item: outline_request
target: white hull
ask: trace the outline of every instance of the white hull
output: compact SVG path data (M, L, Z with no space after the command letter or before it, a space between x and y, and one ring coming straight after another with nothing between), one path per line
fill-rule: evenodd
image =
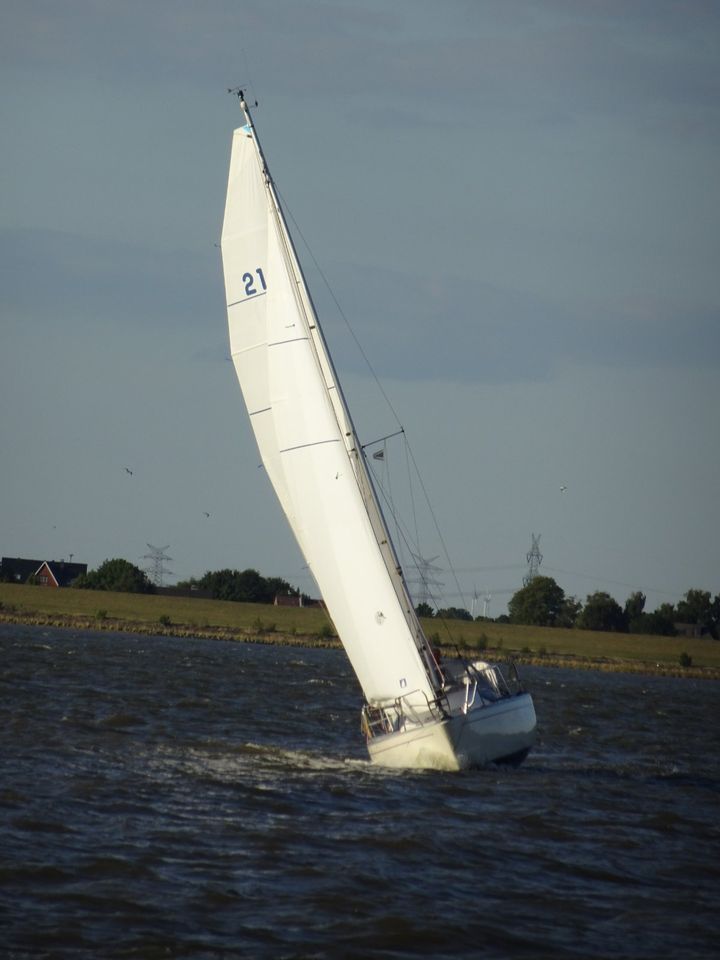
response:
M448 718L436 720L401 731L373 737L367 744L371 760L378 765L400 769L436 769L452 771L481 766L494 762L521 761L535 741L536 717L532 699L529 694L522 693L491 704L481 705Z

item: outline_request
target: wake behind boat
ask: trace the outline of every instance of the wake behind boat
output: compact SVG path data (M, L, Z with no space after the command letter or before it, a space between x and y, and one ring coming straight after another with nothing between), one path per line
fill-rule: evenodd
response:
M237 92L246 123L234 132L221 245L232 356L262 461L366 697L361 719L371 760L390 767L458 769L494 762L522 760L534 742L536 722L532 698L516 683L510 687L498 666L483 662L442 665L422 630L329 352L318 320L244 94Z

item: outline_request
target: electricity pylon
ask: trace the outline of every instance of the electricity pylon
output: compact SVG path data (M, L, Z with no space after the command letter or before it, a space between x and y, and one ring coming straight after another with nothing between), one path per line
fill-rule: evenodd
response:
M523 585L526 586L532 582L539 574L539 567L542 561L542 555L540 552L539 545L541 534L536 536L533 532L531 535L531 548L526 557L528 564L528 571L526 575L523 579Z
M145 568L152 582L158 587L163 587L163 577L173 573L165 567L165 562L173 560L170 557L165 555L165 551L169 549L169 545L161 547L156 547L148 543L147 545L151 552L141 558L152 562Z

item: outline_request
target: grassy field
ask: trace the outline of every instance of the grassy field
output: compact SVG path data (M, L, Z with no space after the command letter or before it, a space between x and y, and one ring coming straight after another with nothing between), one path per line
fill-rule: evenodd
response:
M105 620L120 621L130 630L135 625L171 625L204 630L220 629L242 634L272 632L312 636L328 632L330 624L322 608L291 608L203 599L71 589L52 589L43 587L0 583L0 600L6 613L10 607L17 613L56 617L69 616L90 619L101 625Z
M199 599L67 589L49 589L43 587L0 583L0 619L174 635L196 635L279 643L332 644L331 623L321 608L290 608ZM456 643L462 650L488 651L495 655L516 657L520 660L581 666L598 666L720 676L720 642L707 638L662 637L534 627L484 622L453 621L445 623L433 619L422 621L427 634L448 654ZM693 671L680 671L680 656L684 653L692 658Z

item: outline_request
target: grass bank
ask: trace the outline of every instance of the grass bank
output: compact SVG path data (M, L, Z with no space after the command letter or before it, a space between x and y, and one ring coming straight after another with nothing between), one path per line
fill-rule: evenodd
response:
M290 608L200 599L68 589L57 590L34 586L0 583L0 620L141 633L207 637L254 642L334 647L338 643L326 614L319 608ZM707 638L664 637L522 626L487 622L441 621L431 619L422 621L426 632L448 656L456 645L465 654L515 658L523 662L602 669L720 678L720 642ZM692 658L692 667L680 667L682 653Z
M329 619L321 608L288 608L269 605L156 595L70 589L52 589L35 586L0 583L0 618L7 620L18 619L24 622L45 622L60 625L80 625L94 628L160 634L211 636L244 640L266 636L279 638L331 639L333 632Z

